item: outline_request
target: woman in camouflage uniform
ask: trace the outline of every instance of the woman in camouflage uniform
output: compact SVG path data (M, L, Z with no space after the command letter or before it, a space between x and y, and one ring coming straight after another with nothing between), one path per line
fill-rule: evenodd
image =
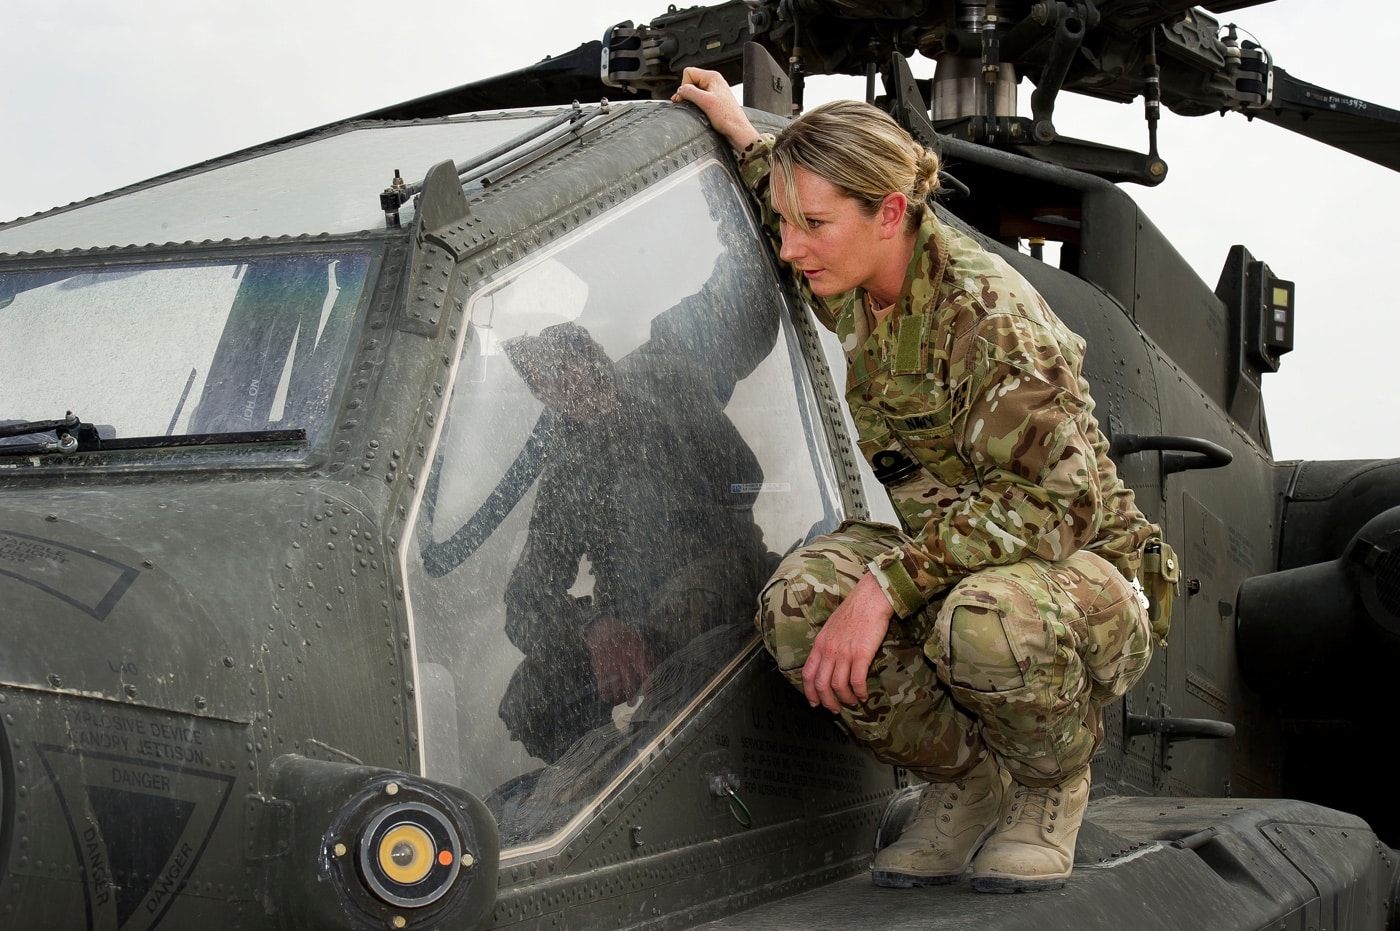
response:
M937 185L938 160L873 106L846 101L821 106L796 119L776 139L758 134L719 73L688 69L673 100L696 103L740 155L741 174L763 207L781 259L792 266L820 321L837 333L848 358L847 397L863 453L890 495L903 527L851 521L786 558L761 596L758 626L779 667L810 701L840 715L847 728L881 758L928 780L916 819L898 841L876 854L874 882L899 887L951 882L972 866L972 885L982 891L1031 891L1064 885L1089 792L1089 762L1103 735L1100 707L1127 691L1149 662L1151 642L1141 590L1132 583L1143 544L1155 533L1115 474L1081 369L1085 343L1062 323L1027 281L998 256L936 217L927 200Z

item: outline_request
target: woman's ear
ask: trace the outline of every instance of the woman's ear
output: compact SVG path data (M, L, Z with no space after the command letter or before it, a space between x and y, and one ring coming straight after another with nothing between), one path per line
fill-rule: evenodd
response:
M884 238L893 238L903 233L908 205L908 198L900 192L893 192L885 196L878 213L881 233Z

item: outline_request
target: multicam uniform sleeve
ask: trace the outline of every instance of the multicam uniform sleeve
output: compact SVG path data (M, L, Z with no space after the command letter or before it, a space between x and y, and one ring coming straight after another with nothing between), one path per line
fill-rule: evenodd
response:
M1140 576L1142 546L1153 536L1161 536L1161 528L1148 521L1137 507L1134 493L1122 480L1109 454L1109 445L1094 419L1091 431L1095 452L1101 491L1100 528L1098 538L1087 548L1111 563L1129 580ZM1080 382L1083 396L1087 396L1088 386L1081 376Z
M1032 555L1053 562L1064 558L1096 539L1101 503L1096 453L1086 425L1092 406L1052 336L1032 320L1009 314L987 317L972 336L967 351L966 378L953 389L951 448L946 451L949 467L976 475L973 483L930 494L927 522L911 543L876 558L868 565L897 612L904 617L919 610L928 600L963 577L988 566L1010 564Z

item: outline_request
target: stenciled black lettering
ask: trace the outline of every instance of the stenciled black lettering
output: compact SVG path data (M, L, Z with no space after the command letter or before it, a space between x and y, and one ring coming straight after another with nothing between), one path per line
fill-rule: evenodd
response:
M154 915L164 899L176 891L193 851L188 843L183 842L176 856L162 874L157 884L153 886L145 905L147 912Z
M137 770L113 766L111 770L111 779L113 784L166 793L170 791L170 781L168 776L162 773L145 770Z
M95 893L95 904L100 907L106 905L110 900L111 878L106 862L104 847L99 834L94 826L88 824L83 831L83 838L91 885Z
M188 747L176 744L165 743L150 739L145 739L137 743L135 748L137 753L143 756L161 760L186 763L193 763L205 766L209 765L208 757L202 749L197 747Z

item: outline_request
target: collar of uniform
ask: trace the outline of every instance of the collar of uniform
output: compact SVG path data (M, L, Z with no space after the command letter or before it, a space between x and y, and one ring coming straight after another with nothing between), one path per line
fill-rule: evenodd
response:
M916 306L913 287L920 281L931 282L936 290L947 265L947 249L941 226L930 211L920 226L900 294L883 321L877 321L873 312L866 310L875 304L868 292L862 292L860 300L855 302L856 332L859 344L864 344L874 330L887 326L888 337L879 341L878 351L880 364L896 375L915 374L926 371L928 360L928 329L932 325L931 312L937 304L921 292Z
M906 273L902 289L895 306L895 316L927 312L931 307L912 307L912 288L915 282L922 280L935 283L941 280L946 269L948 258L947 247L941 225L930 206L918 231L914 247Z

